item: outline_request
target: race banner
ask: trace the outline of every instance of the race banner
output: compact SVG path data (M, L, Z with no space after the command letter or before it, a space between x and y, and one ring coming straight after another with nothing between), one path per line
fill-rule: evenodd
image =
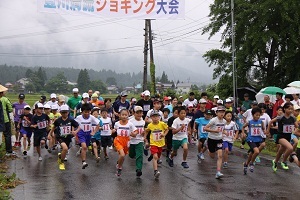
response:
M144 19L184 19L185 11L185 0L37 0L38 11L42 12L63 14L80 15L84 15L97 16L105 18L121 18Z

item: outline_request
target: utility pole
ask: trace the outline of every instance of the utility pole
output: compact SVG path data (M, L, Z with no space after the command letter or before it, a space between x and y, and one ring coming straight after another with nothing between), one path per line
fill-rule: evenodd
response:
M144 37L145 37L144 48L144 64L143 81L143 91L147 90L147 70L148 54L148 41L149 29L148 22L149 21L145 20L145 29L144 27L145 32Z
M233 85L233 91L234 103L234 107L238 106L237 105L237 101L236 97L237 97L236 91L237 86L236 73L236 68L235 59L236 55L235 40L235 33L234 16L234 0L231 0L231 23L232 32L231 30L232 48L232 67Z
M153 45L152 40L153 40L151 24L151 20L149 19L148 18L149 34L149 39L150 55L150 68L151 84L151 92L154 94L156 94L156 90L155 75L155 67L154 62L153 49Z

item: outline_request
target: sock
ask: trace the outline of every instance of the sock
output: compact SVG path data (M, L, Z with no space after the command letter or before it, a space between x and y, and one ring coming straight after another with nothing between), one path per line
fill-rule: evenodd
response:
M82 163L86 162L84 161L86 160L82 160Z

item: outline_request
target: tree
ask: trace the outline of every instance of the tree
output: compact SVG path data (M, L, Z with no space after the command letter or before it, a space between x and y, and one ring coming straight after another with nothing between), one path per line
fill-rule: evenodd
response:
M284 87L290 82L299 78L300 74L300 70L293 70L300 68L300 52L299 48L300 42L300 26L298 21L300 14L300 7L298 1L285 1L281 0L275 1L272 0L258 1L235 0L235 37L237 86L255 85L259 88L271 85L275 85L280 87ZM220 78L220 82L218 88L218 93L222 87L227 91L225 96L232 95L232 60L231 55L232 51L231 34L231 21L230 14L231 12L230 1L220 0L215 0L210 7L210 21L209 25L205 27L203 33L209 33L211 37L223 29L221 40L223 42L222 49L214 49L205 53L204 57L210 66L215 65L213 79Z
M25 75L26 78L30 78L33 73L34 72L30 69L27 69Z
M159 81L162 83L171 83L171 82L168 78L167 73L166 75L165 71L163 71L161 78Z
M25 85L25 89L29 92L27 93L35 93L36 92L36 88L33 82L29 82L29 83Z
M65 73L58 73L56 76L51 78L47 83L45 87L46 91L49 93L66 93L64 92L68 91L68 84L67 79L64 74Z
M150 63L150 73L151 81L151 85L150 89L152 94L156 94L156 88L155 73L155 65L154 63Z
M113 85L117 85L117 82L115 77L108 77L106 80L106 84L110 86Z
M194 91L199 91L199 87L197 85L193 84L191 86L191 90Z
M176 96L176 91L172 89L168 88L164 93L164 96L172 96L170 97L175 96Z
M86 92L90 89L90 83L91 83L89 75L87 69L82 69L84 70L80 70L77 81L77 84L79 91Z
M94 91L100 91L103 95L103 93L107 93L107 86L100 80L93 80L92 82L91 80L90 89L92 89Z
M39 81L42 87L44 86L47 80L47 78L45 70L42 69L42 67L39 67L37 72L35 73L36 75L39 79Z

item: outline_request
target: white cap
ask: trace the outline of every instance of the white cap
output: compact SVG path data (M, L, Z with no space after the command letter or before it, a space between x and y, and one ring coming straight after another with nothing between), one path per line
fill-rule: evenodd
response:
M191 103L189 103L188 106L188 108L193 107L195 106Z
M144 92L144 96L150 96L152 94L147 90L145 91Z
M42 107L44 107L44 109L51 109L51 106L48 104L46 104Z
M299 110L300 109L300 105L299 107L296 103L294 106L294 110Z
M173 98L170 96L168 96L168 99L171 100Z
M54 93L53 92L50 96L51 100L53 98L57 98L56 94Z
M73 93L78 93L79 92L78 88L74 88L73 91Z
M89 94L87 93L83 93L82 96L82 98L89 98Z
M37 108L44 108L44 105L40 103L38 103L37 106Z
M136 102L137 100L138 99L134 98L133 97L132 102Z
M25 105L24 108L25 109L29 108L30 109L32 108L28 105Z
M58 106L59 105L55 104L51 106L51 109L54 110L58 110Z
M183 96L179 96L179 98L183 98Z
M225 100L225 103L232 103L232 100L228 98L228 99Z
M60 111L69 111L69 109L68 105L63 105L60 107Z
M135 106L134 109L135 112L139 111L143 111L143 108L140 106Z
M204 99L202 97L199 101L200 104L205 103L206 103L208 102Z
M216 99L220 99L218 95L216 95L212 98Z
M223 104L223 100L219 99L217 102L217 104Z

